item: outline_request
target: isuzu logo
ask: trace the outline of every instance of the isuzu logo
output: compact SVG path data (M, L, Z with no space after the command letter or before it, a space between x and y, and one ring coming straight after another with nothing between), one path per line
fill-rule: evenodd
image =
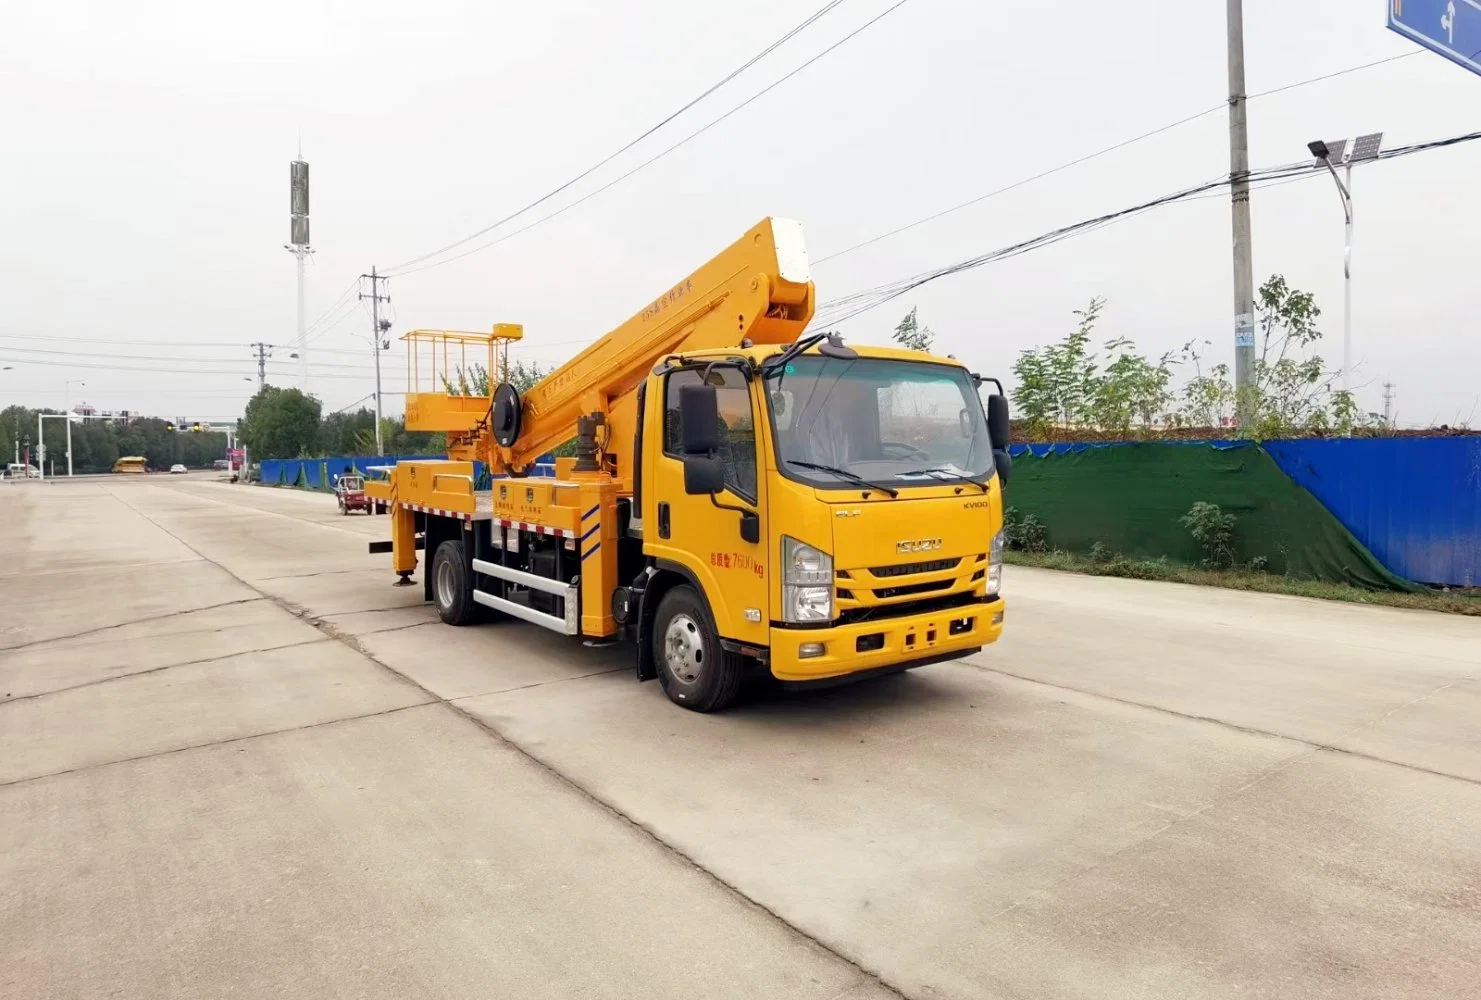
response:
M897 553L904 554L927 552L941 549L943 544L941 538L932 538L930 539L906 540L897 542Z

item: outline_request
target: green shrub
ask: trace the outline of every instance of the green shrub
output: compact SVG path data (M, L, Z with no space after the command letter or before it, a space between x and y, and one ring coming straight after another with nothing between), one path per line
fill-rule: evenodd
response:
M1232 567L1234 562L1234 539L1235 515L1226 513L1216 504L1198 501L1179 520L1204 551L1203 566L1215 569L1226 569Z
M1007 548L1018 551L1041 553L1048 551L1046 528L1035 514L1021 515L1016 507L1008 507L1004 513L1004 537Z

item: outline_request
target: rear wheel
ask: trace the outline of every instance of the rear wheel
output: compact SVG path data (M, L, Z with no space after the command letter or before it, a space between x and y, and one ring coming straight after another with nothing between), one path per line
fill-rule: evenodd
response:
M478 607L473 600L471 583L464 560L463 543L458 540L445 540L438 546L430 570L433 583L433 599L442 622L456 626L471 624L476 620Z
M741 657L723 650L709 610L693 587L682 585L669 590L660 601L653 627L654 658L663 690L678 705L697 712L709 712L723 709L732 703L739 692L745 665Z

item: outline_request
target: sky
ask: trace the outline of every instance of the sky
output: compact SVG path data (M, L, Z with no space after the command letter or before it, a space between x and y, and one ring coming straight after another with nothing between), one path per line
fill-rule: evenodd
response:
M80 403L204 421L235 418L257 386L253 342L272 344L268 381L298 386L295 261L288 251L288 164L300 149L311 165L313 253L306 275L311 390L329 411L366 403L375 386L368 310L353 294L360 273L390 270L392 337L416 327L483 330L500 321L525 325L517 356L551 365L605 334L768 214L802 222L822 303L1228 174L1225 4L1150 0L969 3L947 0L842 0L805 30L641 144L473 247L577 201L740 104L883 12L886 16L675 151L558 216L462 259L400 275L396 266L478 231L561 185L666 117L819 9L825 0L754 0L742 6L670 0L515 3L263 0L247 7L157 0L6 0L0 21L0 406ZM1194 340L1214 363L1233 358L1229 200L1218 194L1147 213L1037 251L937 281L841 325L850 340L879 343L911 306L937 335L937 349L1006 380L1017 353L1063 337L1092 296L1106 298L1102 335L1129 338L1153 357ZM1480 423L1481 141L1360 167L1354 179L1353 381L1364 409L1382 409L1382 383L1391 382L1401 424ZM1333 78L1250 100L1250 162L1257 169L1308 160L1307 142L1384 130L1389 148L1481 129L1481 79L1386 30L1386 0L1245 0L1247 87L1252 95L1331 73ZM1343 214L1331 177L1319 173L1253 194L1255 281L1277 272L1318 298L1325 358L1341 358ZM834 255L874 236L1204 111L1196 120L847 254ZM398 344L383 357L387 413L399 412L406 365Z

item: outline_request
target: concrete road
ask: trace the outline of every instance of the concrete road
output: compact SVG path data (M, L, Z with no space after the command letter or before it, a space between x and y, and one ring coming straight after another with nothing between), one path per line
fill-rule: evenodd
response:
M1009 569L1009 627L1001 644L967 661L804 697L763 693L726 716L692 716L633 679L626 649L588 649L521 623L448 629L364 547L385 532L384 519L339 515L328 497L176 477L0 489L0 996L256 997L1275 998L1475 997L1481 967L1481 622L1420 613Z

